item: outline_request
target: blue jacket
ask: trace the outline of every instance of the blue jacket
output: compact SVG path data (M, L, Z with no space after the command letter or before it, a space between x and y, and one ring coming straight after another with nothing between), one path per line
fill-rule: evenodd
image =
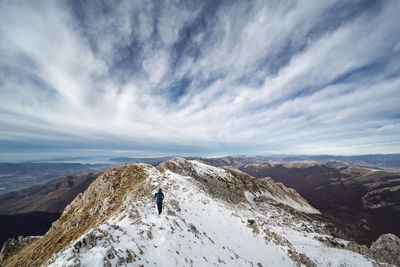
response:
M158 193L155 193L154 198L157 198L157 203L162 203L162 201L164 198L164 194L163 194L161 189L159 189Z

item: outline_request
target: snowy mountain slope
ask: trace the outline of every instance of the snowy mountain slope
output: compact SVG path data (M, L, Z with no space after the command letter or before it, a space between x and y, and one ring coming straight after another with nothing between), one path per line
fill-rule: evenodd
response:
M284 186L275 184L267 179L258 181L233 170L216 168L197 162L175 158L160 165L157 169L149 165L139 164L123 166L113 169L97 179L84 194L79 195L64 211L62 216L43 238L34 241L3 261L4 266L37 266L41 264L48 266L204 266L220 265L241 266L343 266L373 266L376 260L348 250L336 248L326 245L328 240L344 247L350 242L331 237L323 223L313 220L301 211L317 212L306 201ZM161 186L165 194L164 210L161 216L157 214L153 197L154 193Z
M170 160L160 164L160 168L169 169L176 173L192 177L203 184L204 189L212 194L216 197L225 199L229 202L234 203L242 202L254 197L263 198L287 205L297 210L302 212L319 214L319 211L314 208L294 190L286 187L281 183L275 183L269 176L261 179L256 179L242 172L235 168L228 167L222 168L214 167L194 160L190 162L180 158L174 158L174 160Z

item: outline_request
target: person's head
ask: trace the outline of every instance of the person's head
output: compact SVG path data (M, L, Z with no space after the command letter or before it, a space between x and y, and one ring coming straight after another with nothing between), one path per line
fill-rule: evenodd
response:
M158 191L159 192L160 192L161 194L162 190L160 187Z

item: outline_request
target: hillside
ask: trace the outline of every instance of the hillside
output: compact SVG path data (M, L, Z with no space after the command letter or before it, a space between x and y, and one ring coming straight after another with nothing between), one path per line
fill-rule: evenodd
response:
M241 170L255 177L261 177L270 176L276 181L296 190L315 207L325 214L358 242L369 245L382 234L388 232L400 235L400 201L400 173L377 171L354 167L333 167L326 164L315 162L295 162L286 164L269 163L255 164L250 164L240 167Z
M104 164L92 164L70 163L35 163L31 162L17 163L0 162L0 195L12 192L16 192L29 187L46 183L54 179L64 176L73 176L82 173L104 171L110 168L110 165Z
M100 266L208 266L219 265L242 266L340 266L344 265L371 266L380 262L398 263L399 239L392 235L385 235L369 248L344 239L344 234L321 218L318 211L314 208L294 190L275 182L270 178L256 179L234 168L217 168L195 161L174 158L161 164L157 168L146 164L125 165L114 168L97 178L83 194L79 194L64 210L62 216L52 226L44 237L15 240L4 245L0 258L2 266ZM164 212L159 216L156 212L153 194L160 186L165 193Z
M13 192L1 195L0 196L0 214L10 214L34 212L41 211L39 212L61 213L66 206L80 193L86 190L87 188L102 172L92 172L70 176L66 176L55 179L47 183L33 186L17 192Z

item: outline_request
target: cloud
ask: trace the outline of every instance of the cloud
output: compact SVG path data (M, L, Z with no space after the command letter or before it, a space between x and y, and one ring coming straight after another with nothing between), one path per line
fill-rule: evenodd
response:
M400 4L396 1L275 2L271 1L237 2L222 1L184 2L132 1L46 2L0 3L0 123L0 142L12 142L16 147L44 144L50 139L53 149L66 146L81 148L124 149L146 152L208 154L318 153L349 154L399 152L400 96L400 48L400 30L396 25Z

